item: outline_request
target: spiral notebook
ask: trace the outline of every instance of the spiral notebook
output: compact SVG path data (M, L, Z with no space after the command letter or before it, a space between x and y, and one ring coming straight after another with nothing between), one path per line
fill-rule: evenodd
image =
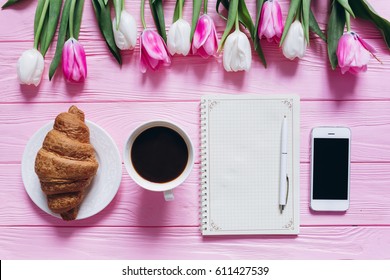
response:
M201 104L201 202L201 223L203 235L267 234L299 234L299 177L300 101L298 96L292 95L274 95L270 96L254 95L208 95L202 97ZM282 213L279 207L279 191L281 171L281 151L282 123L285 116L288 125L287 148L287 165L288 187L287 203Z

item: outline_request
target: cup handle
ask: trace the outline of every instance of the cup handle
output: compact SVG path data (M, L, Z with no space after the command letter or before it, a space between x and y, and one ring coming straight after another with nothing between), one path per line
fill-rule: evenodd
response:
M174 200L173 190L166 190L168 191L164 191L164 195L165 201L170 201Z

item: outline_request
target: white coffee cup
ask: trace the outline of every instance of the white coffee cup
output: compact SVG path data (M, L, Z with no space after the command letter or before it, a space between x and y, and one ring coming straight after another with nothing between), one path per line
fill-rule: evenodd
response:
M180 127L173 123L168 121L160 120L156 120L154 121L150 121L139 126L132 132L128 138L125 143L123 155L125 167L128 173L133 180L140 186L145 189L152 191L164 192L164 197L166 201L170 201L174 199L173 190L175 188L182 184L188 177L193 167L194 163L194 152L193 147L191 141L189 137ZM186 144L188 153L187 162L183 170L179 176L174 179L170 181L161 183L153 182L144 178L138 173L133 164L132 159L131 153L133 145L138 136L143 132L154 127L165 127L171 129L180 135Z

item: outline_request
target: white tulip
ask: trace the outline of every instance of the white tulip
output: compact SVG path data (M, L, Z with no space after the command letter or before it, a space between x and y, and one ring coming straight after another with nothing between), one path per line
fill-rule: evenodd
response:
M285 57L291 60L295 59L296 57L301 58L303 58L305 54L307 46L307 43L304 34L303 28L301 22L297 20L295 20L291 25L288 31L282 46L283 53Z
M224 48L223 57L223 64L226 71L234 71L234 72L243 70L248 71L251 66L252 56L251 47L248 38L244 33L237 29L227 37Z
M115 42L118 48L122 50L130 50L134 48L136 44L137 38L137 24L133 16L126 11L124 9L121 13L120 21L118 30L116 27L117 23L116 21L116 17L113 19L112 24Z
M189 23L183 19L178 19L177 21L172 24L169 30L167 37L167 46L169 51L171 55L177 54L181 54L185 56L188 55L191 46L190 39L191 27Z
M36 49L35 48L28 50L24 51L17 63L17 73L19 80L20 84L25 84L30 85L35 84L33 85L38 86L41 80L44 68L44 59L41 53Z

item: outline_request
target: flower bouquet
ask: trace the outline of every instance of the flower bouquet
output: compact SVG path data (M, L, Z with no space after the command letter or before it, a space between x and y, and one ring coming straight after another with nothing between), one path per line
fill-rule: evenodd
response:
M226 27L219 42L213 18L208 14L208 0L193 0L191 25L183 16L184 0L176 0L173 19L167 35L164 15L163 0L149 0L150 11L154 19L155 29L147 27L145 20L145 0L141 0L140 5L142 26L143 30L139 36L140 69L143 74L149 69L156 70L162 65L171 65L171 56L178 55L186 56L190 54L208 58L223 52L223 66L226 71L248 71L252 66L252 47L265 67L267 62L261 46L261 39L265 38L268 42L278 44L286 58L293 60L297 58L302 59L310 45L310 31L318 36L327 44L328 56L332 69L340 68L343 74L347 72L355 74L366 71L368 63L372 57L380 61L375 54L375 49L358 34L352 27L354 20L367 20L372 22L381 32L389 49L390 47L390 22L378 15L367 0L329 0L330 11L325 33L320 27L311 8L311 0L291 0L287 16L284 22L282 8L278 0L257 0L255 22L252 18L244 0L216 0L216 13L226 21ZM58 28L58 34L55 53L49 69L49 79L52 79L61 62L63 75L68 82L83 82L87 76L87 60L85 51L79 39L84 0L38 0L34 20L34 47L22 53L17 64L17 72L20 84L39 85L44 69L44 58ZM131 14L125 10L125 0L91 0L98 26L109 50L118 63L122 64L121 51L134 49L137 43L137 22ZM2 8L7 8L25 0L8 0ZM115 16L111 18L111 10L115 11Z

